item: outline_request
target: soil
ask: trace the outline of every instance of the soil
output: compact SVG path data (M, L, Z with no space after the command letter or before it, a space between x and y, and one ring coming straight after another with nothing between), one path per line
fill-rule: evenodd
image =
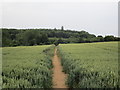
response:
M60 59L57 54L57 48L55 48L53 60L52 63L53 61L53 67L54 65L53 72L53 88L68 88L65 83L67 78L67 76L63 71L62 73L62 68Z

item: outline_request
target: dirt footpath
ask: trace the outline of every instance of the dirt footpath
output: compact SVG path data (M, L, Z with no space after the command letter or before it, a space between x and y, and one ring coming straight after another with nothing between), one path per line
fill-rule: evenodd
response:
M53 60L53 67L54 65L53 70L53 88L68 88L65 84L65 83L67 76L63 71L62 73L62 67L60 61L60 59L57 55L57 48L55 48L55 50Z

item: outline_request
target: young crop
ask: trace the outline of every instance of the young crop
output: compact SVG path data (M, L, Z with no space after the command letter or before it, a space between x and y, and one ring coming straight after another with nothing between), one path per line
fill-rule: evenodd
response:
M52 65L51 56L53 55L54 51L54 46L44 45L45 46L40 46L16 47L7 47L3 48L3 66L2 75L3 83L2 87L5 88L51 88L52 84L52 70L51 72Z
M78 44L66 44L68 45L63 44L59 45L58 50L59 48L59 54L60 54L64 72L68 74L68 76L67 83L70 88L114 88L118 86L118 42L105 42L103 43L96 43Z

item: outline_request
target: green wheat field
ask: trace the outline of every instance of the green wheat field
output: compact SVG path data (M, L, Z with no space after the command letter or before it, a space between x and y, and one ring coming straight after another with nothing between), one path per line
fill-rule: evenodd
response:
M61 59L61 63L63 67L63 72L64 72L69 76L66 80L66 84L71 88L107 88L105 87L113 88L118 86L118 71L120 72L120 70L118 70L118 51L120 49L118 46L118 42L101 42L97 43L91 43L71 44L61 44L57 46L58 52L58 54ZM5 88L52 88L52 69L53 67L52 62L52 58L54 54L54 50L55 46L53 45L40 45L38 46L28 46L8 47L3 47L2 50L2 65L3 63L2 70L2 78L3 82L2 87Z

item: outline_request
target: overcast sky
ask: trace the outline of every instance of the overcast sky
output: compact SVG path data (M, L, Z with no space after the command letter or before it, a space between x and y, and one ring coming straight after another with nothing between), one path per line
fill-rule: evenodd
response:
M56 2L52 1L52 2L46 0L43 2L23 2L25 1L17 2L14 1L10 2L5 1L7 2L2 3L2 27L9 28L61 28L61 26L64 26L65 29L79 30L84 30L90 33L97 35L113 35L118 36L118 2L110 2L107 0L104 2L106 0L101 0L98 2L92 1L92 0L88 2L88 0L85 2L76 2L76 0L71 2L63 2L65 1Z

